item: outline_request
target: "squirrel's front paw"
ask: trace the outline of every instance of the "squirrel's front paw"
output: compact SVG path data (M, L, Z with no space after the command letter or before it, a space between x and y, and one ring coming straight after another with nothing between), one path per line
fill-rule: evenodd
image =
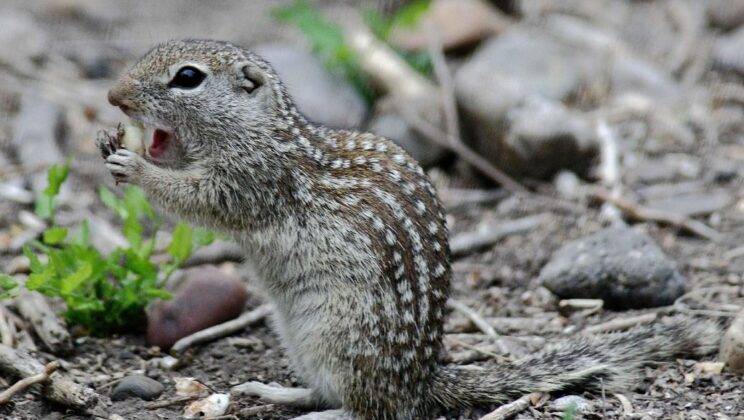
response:
M146 162L143 157L131 151L124 149L118 149L107 156L105 164L117 182L123 182L131 184L138 184L142 172L145 168Z
M96 139L96 145L99 149L103 158L106 159L112 154L116 152L121 146L121 140L124 134L123 128L120 124L116 129L107 129L98 131Z

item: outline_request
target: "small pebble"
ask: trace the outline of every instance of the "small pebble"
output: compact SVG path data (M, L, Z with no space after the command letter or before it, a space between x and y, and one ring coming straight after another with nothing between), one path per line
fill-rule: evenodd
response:
M158 382L150 378L140 375L131 375L122 379L113 390L110 397L112 401L119 401L134 397L149 401L155 399L163 393L164 386Z
M181 396L188 396L195 395L199 394L208 390L206 386L193 377L177 377L173 379L175 383L176 395Z
M195 418L220 416L224 414L229 406L230 398L228 394L213 394L208 397L191 403L184 411L184 417L188 419Z
M593 407L592 402L580 396L574 395L566 395L568 396L561 397L552 402L551 407L556 411L565 412L571 410L575 413L588 413L592 411Z

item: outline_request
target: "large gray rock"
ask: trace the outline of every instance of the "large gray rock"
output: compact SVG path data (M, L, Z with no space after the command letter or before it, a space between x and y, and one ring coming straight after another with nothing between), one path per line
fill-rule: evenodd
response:
M442 158L446 152L445 149L419 135L402 117L395 113L389 113L386 112L375 115L369 123L367 130L375 134L382 136L391 140L397 144L405 150L424 167L430 166L434 164Z
M15 122L13 142L16 148L20 162L29 167L47 164L61 163L65 159L58 143L65 129L64 110L62 106L49 100L32 90L23 94L21 98L21 109ZM40 172L29 176L29 181L34 192L38 194L46 188L47 182L46 172ZM63 187L63 191L66 195L67 188Z
M718 39L714 45L713 52L714 63L716 67L724 71L734 72L744 76L744 24L739 29L732 33Z
M455 90L464 126L475 149L482 155L508 173L514 176L547 177L564 168L566 163L585 167L586 160L593 155L595 148L589 144L586 124L581 123L559 102L569 99L591 81L597 71L593 54L586 54L580 49L570 47L549 34L533 28L513 30L489 41L476 52L473 57L458 70L455 76Z
M506 122L507 131L500 150L491 156L491 160L496 159L501 168L512 174L541 178L547 178L563 169L568 169L578 173L585 173L596 156L598 143L592 125L583 116L571 112L559 102L552 102L536 97L530 97L507 113Z
M255 47L253 50L270 62L286 86L300 111L310 120L332 128L358 128L364 120L368 111L368 107L365 101L350 83L342 77L331 73L310 52L296 47L280 44L270 44Z
M455 77L456 92L461 105L479 101L483 95L497 96L504 92L509 93L518 87L524 94L538 95L549 99L560 100L566 99L577 91L598 69L594 57L561 42L551 34L535 28L522 28L512 30L490 40L477 50L471 59L459 69Z
M614 227L605 229L589 236L568 243L556 252L540 274L540 279L546 287L561 298L584 298L603 299L607 308L620 309L653 307L668 305L684 293L685 282L672 263L650 237L627 227Z
M553 35L576 50L582 51L586 55L606 67L591 75L590 85L605 83L604 74L609 69L611 91L614 95L626 93L642 94L657 101L661 100L666 103L673 103L681 99L682 90L670 72L661 66L640 56L608 25L600 27L586 20L577 17L560 14L554 14L546 18L545 28Z
M581 115L570 111L559 102L554 102L535 96L531 96L518 103L513 103L498 121L487 120L485 114L479 122L470 125L474 133L473 140L475 149L483 156L509 174L519 177L548 178L565 168L580 174L585 173L596 156L598 149L595 131L587 119Z

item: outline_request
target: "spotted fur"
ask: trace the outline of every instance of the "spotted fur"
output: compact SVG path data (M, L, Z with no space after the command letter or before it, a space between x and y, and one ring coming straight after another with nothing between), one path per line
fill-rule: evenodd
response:
M599 341L582 340L544 352L524 362L486 371L461 371L436 362L441 349L443 315L451 274L448 240L442 207L424 171L406 152L388 140L366 133L332 130L311 124L298 112L272 68L254 53L227 43L204 39L167 42L152 49L119 80L109 97L130 116L175 131L181 156L173 165L159 165L122 149L108 156L107 165L119 178L142 186L155 201L182 218L229 233L244 246L247 264L275 307L274 326L299 376L310 386L319 402L344 409L343 414L366 419L411 419L429 415L438 409L499 402L524 392L554 390L593 383L598 376L606 379L606 385L624 385L642 362L704 348L714 341L711 333L690 327L638 331ZM170 76L183 63L195 63L209 72L200 90L181 94L166 87ZM243 90L247 73L260 82L254 91Z

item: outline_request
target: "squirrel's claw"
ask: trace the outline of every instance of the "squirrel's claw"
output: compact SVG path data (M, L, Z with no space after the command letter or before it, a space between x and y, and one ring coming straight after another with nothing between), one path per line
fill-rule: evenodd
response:
M105 165L117 182L124 182L132 184L137 184L137 179L143 168L144 159L134 152L124 149L119 149L106 157Z

